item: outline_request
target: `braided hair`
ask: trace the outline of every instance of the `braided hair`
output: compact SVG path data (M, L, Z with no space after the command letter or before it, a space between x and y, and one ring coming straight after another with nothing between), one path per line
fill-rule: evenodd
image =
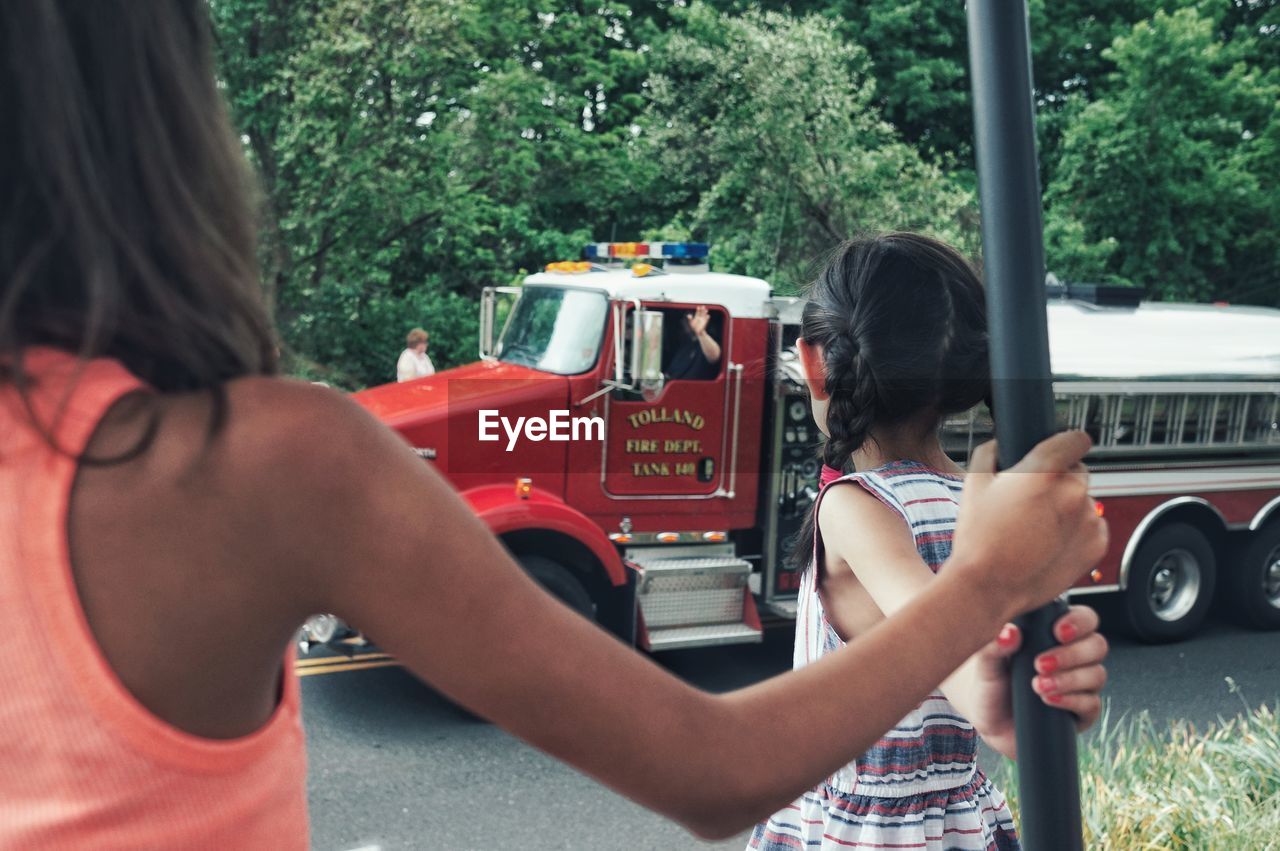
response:
M822 350L825 392L829 395L825 424L829 436L819 451L824 464L841 471L848 468L853 453L874 437L873 430L893 427L932 411L939 424L944 416L968 410L989 396L990 381L984 292L975 269L957 250L935 239L913 233L899 232L855 238L839 246L813 285L802 317L801 338ZM791 556L797 568L808 564L816 530L816 511L811 507Z

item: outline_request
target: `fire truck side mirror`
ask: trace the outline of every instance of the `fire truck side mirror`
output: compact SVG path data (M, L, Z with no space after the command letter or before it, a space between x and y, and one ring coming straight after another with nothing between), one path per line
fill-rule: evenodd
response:
M646 399L653 399L660 393L664 380L662 371L663 353L663 312L639 309L633 312L634 318L631 359L631 374L633 385L638 385Z
M502 333L496 333L497 329L496 321L498 309L498 294L513 296L509 301L504 301L506 315L502 329L504 333L512 315L515 301L521 292L521 288L505 286L490 286L483 289L481 299L479 323L479 356L481 360L493 360L496 356L496 344Z

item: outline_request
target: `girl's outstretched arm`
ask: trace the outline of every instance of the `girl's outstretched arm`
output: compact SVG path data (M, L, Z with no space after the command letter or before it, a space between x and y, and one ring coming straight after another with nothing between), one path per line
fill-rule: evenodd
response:
M252 566L264 592L282 592L276 608L287 624L312 611L332 611L358 625L422 679L522 738L705 837L730 836L784 805L866 748L1018 611L1051 598L1070 584L1106 543L1075 466L1089 445L1076 436L1042 443L1024 469L1037 475L987 477L973 501L991 505L991 518L1005 517L1011 505L1027 505L1037 536L1015 535L1013 522L978 522L957 541L953 568L863 638L819 663L727 695L710 695L688 686L569 610L533 584L436 472L407 449L402 439L339 395L303 384L248 382L231 395L235 426L224 440L237 461L241 530L258 544Z

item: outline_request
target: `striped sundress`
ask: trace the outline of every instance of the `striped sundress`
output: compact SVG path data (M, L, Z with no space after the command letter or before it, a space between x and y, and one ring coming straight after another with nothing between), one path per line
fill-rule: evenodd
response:
M804 848L924 849L930 851L1002 851L1020 848L1012 816L1004 799L976 764L976 731L939 692L934 692L858 759L837 771L823 784L756 827L748 848L763 851ZM935 572L949 556L961 489L961 477L946 475L913 461L897 461L873 470L842 477L837 482L855 482L905 519L912 530L920 556ZM817 586L814 563L803 574L799 595L794 660L797 669L844 645L824 613ZM821 548L815 540L815 560Z

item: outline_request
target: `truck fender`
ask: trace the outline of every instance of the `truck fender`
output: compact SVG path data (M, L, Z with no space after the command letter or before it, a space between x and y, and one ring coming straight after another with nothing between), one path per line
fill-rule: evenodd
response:
M1155 523L1173 511L1188 512L1214 531L1226 530L1228 526L1221 512L1207 500L1199 497L1182 496L1167 501L1155 507L1137 524L1126 543L1121 560L1119 575L1119 588L1125 591L1128 587L1128 579L1133 559L1142 540ZM1213 518L1217 521L1216 525L1212 522Z
M1248 527L1249 531L1256 531L1262 527L1274 515L1280 517L1280 496L1277 496L1264 505L1251 520Z
M586 547L603 567L610 583L616 587L626 583L626 571L617 550L597 524L553 494L533 488L526 497L518 497L510 485L486 485L465 490L461 495L480 519L498 536L520 530L546 530L561 533L578 541Z

